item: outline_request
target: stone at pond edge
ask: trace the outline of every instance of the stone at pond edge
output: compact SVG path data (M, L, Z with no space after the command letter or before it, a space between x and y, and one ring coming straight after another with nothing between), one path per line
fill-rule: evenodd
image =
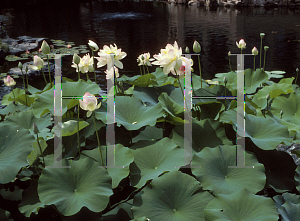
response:
M299 151L300 149L300 144L293 143L291 146L286 145L282 144L277 145L276 150L279 151L283 151L288 153L292 157L294 161L297 166L300 165L300 158L298 158L296 154L291 153L292 150L297 151Z

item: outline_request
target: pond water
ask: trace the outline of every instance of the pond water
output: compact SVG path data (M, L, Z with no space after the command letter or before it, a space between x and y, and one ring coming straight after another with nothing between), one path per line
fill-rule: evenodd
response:
M160 2L107 2L93 1L85 2L71 1L27 1L13 4L6 0L0 9L0 13L9 19L3 22L8 35L13 38L25 35L36 37L44 37L76 42L76 46L88 43L88 39L96 42L101 49L104 45L115 44L128 54L122 61L124 68L119 73L131 76L138 74L140 70L136 60L141 53L150 52L151 57L156 54L169 43L173 44L175 39L183 50L187 45L191 50L195 39L202 45L201 62L203 78L212 79L216 73L229 72L228 57L228 50L232 53L241 53L236 44L242 37L248 46L242 53L250 54L253 47L260 48L260 33L265 33L264 44L268 46L266 65L266 70L279 70L286 71L286 77L296 76L295 68L300 67L300 9L276 8L272 9L256 8L238 8L240 9L218 7L216 9L194 6L167 4ZM77 80L75 69L70 67L72 58L70 56L63 61L63 75ZM40 88L45 85L42 76L38 79L30 79L30 84ZM105 67L99 69L103 75L98 77L101 88L105 90ZM253 56L248 56L245 61L245 68L253 68ZM5 72L11 67L17 67L17 62L10 64L0 71ZM8 90L1 82L1 98ZM198 64L195 58L194 69L198 74ZM236 61L232 56L232 67L236 68ZM150 71L154 71L157 66L150 67ZM21 78L18 83L22 88ZM258 59L255 64L259 64Z

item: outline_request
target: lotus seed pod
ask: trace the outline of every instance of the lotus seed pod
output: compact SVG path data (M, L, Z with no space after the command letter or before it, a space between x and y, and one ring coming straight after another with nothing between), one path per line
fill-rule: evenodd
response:
M270 95L268 94L266 97L267 101L268 100L270 99Z
M23 66L21 62L19 62L18 67L18 68L22 70L23 68Z
M185 51L188 55L190 52L189 53L189 48L187 47L186 46Z
M196 41L194 41L193 47L193 51L196 53L200 53L201 52L201 48L200 44Z
M264 33L260 33L260 37L263 38L264 38L265 34Z
M75 53L74 52L73 59L74 63L78 65L80 62L80 57Z
M34 122L33 124L33 130L34 134L38 134L39 132L39 130L36 124Z
M266 51L270 48L268 46L264 46L264 50Z
M299 68L296 68L296 72L298 73L299 72Z

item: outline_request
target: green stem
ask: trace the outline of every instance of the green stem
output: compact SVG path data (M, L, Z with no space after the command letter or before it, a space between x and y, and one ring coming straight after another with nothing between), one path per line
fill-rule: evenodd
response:
M260 55L260 70L261 68L261 61L262 47L262 37L261 39L260 52L259 51Z
M24 88L25 92L25 97L26 105L27 107L27 100L26 93L25 80L22 69L21 70L23 81Z
M140 69L141 75L143 75L142 72L141 66L140 64Z
M229 63L230 71L232 72L231 64L230 59L230 54L229 57Z
M254 69L253 69L255 72L255 54L254 57Z
M47 57L48 66L49 80L50 84L50 88L52 88L51 77L50 70L49 57L50 56L46 55Z
M184 98L184 94L181 84L179 77L179 76L176 71L174 68L174 70L178 79L179 84L182 92Z
M202 75L201 68L200 59L200 55L198 55L198 59L199 69L200 75L201 87L202 89Z
M28 81L27 70L26 72L26 76L27 88L27 92L28 90L28 84L29 86Z
M146 73L145 72L145 68L143 64L143 68L144 76Z
M167 112L166 115L165 119L164 117L163 130L163 137L164 135L165 128L164 128L167 116Z
M297 83L298 73L297 71L297 76L295 82L296 85Z
M78 143L79 157L80 155L80 147L79 132L79 103L77 106L77 113L78 111L77 116L77 120L78 118L77 123L77 137Z
M12 85L12 90L14 98L15 101L15 95L13 90L13 86Z
M44 74L43 69L42 70L41 68L42 72L46 85L48 84Z
M95 68L94 55L94 51L92 50L93 66L94 72L95 83L97 84L97 80L95 72Z
M93 112L92 116L93 114L93 120L95 128L97 140L99 148L101 158L102 162L102 165L105 166L104 163L103 156L102 155L102 151L100 146L100 142L97 129L95 119L95 112Z
M42 149L39 142L38 135L37 133L37 142L41 153L42 159L43 157L44 166L45 168L45 160L43 154Z
M145 65L148 73L149 75L149 70L147 66L148 65Z
M89 79L88 72L86 72L87 82Z
M225 102L224 100L225 110L226 108L226 82L225 84Z
M266 51L265 49L264 56L264 63L263 70L265 70L265 63L266 55Z
M78 77L78 80L80 80L80 76L79 65L77 64Z

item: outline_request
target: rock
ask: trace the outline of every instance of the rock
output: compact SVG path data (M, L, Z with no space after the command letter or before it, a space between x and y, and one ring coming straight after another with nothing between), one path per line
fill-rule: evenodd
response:
M42 73L41 71L37 71L31 68L29 65L33 65L33 61L29 62L27 62L23 64L23 74L25 74L25 67L28 66L28 73L27 71L28 77L30 77L40 75L42 75ZM21 70L17 67L16 68L12 68L6 73L9 75L17 75L22 76ZM46 61L43 70L45 75L47 80L48 80L48 65ZM50 72L53 73L54 73L55 69L55 65L54 64L50 62Z
M291 146L281 144L277 145L276 150L279 151L283 151L288 153L293 159L296 165L299 166L300 164L300 158L298 158L296 154L291 153L292 150L299 151L300 151L300 144L293 143Z
M49 40L46 38L34 38L27 36L21 36L16 39L9 38L3 39L2 38L3 43L6 43L9 47L9 54L16 55L16 56L26 52L28 49L28 51L37 50L40 48L43 40Z

